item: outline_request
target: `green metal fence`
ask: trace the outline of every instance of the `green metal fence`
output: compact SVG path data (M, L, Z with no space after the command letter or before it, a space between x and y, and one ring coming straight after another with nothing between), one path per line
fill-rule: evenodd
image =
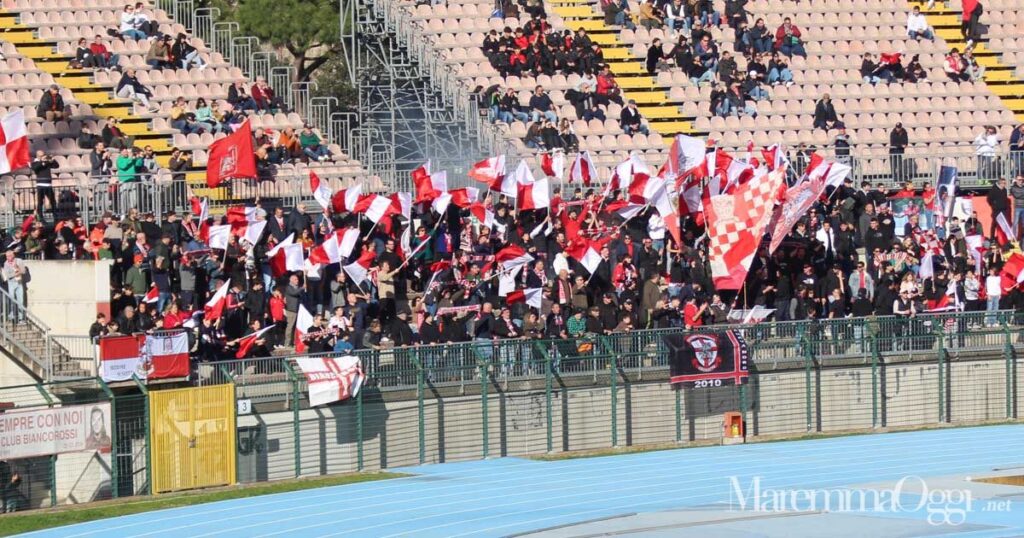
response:
M7 509L16 511L87 502L148 493L148 471L147 443L148 421L145 411L145 396L134 387L112 388L97 378L85 378L74 380L13 386L0 388L0 420L9 419L0 432L7 446L0 447L0 480L6 486L16 480L15 488L7 491L3 502ZM26 452L18 450L31 443L24 434L35 430L13 426L16 418L34 416L45 411L77 406L85 410L85 417L90 417L93 409L102 414L103 427L82 430L109 440L109 447L88 446L82 450L22 457Z

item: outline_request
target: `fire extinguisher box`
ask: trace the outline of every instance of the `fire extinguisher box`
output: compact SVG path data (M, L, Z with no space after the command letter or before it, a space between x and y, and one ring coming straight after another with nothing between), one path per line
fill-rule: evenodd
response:
M744 425L742 414L738 412L724 412L723 429L723 444L739 444L744 442L745 438L745 423Z

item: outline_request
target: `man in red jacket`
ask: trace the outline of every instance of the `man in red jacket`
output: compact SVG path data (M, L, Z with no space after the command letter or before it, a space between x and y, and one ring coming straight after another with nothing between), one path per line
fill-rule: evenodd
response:
M614 74L612 74L608 65L604 65L597 77L597 84L596 93L600 104L606 104L612 101L622 106L623 102L621 95L621 90L616 82Z
M775 37L775 49L785 56L790 57L797 55L806 58L807 55L801 40L801 32L798 27L792 24L791 18L786 17L782 25L777 29Z
M282 99L276 95L273 89L266 82L263 76L258 76L255 83L251 87L250 95L255 102L259 111L276 113L278 111L287 111Z

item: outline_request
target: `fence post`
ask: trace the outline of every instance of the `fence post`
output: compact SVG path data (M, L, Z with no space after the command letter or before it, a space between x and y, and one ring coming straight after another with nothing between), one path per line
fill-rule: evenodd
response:
M294 449L294 459L295 477L301 477L301 441L300 418L299 390L297 377L291 365L285 360L283 363L288 374L289 379L292 385L292 407L293 417Z
M946 416L945 393L945 374L944 361L946 352L944 338L944 330L940 323L937 330L938 334L938 351L937 355L938 367L938 403L939 407L938 414L938 422L948 422L948 417Z
M356 419L357 425L356 429L357 441L357 470L362 471L364 467L364 442L363 438L364 430L363 401L363 395L364 391L362 389L358 391L356 399Z
M56 454L52 454L49 459L50 489L50 495L51 507L56 507L57 501ZM51 409L54 405L54 402L41 383L36 383L35 386L37 390L47 402L47 407Z
M136 385L139 389L143 396L144 416L146 435L145 447L146 457L146 486L148 494L152 494L152 472L151 449L152 443L150 413L150 405L148 397L148 390L143 382L139 379L137 375L133 374L132 378Z
M545 395L546 417L546 447L549 454L553 452L553 428L552 405L552 391L553 381L552 362L549 354L540 343L535 342L534 347L545 361Z
M610 352L610 382L611 404L611 441L612 447L618 447L617 413L618 395L618 391L617 378L618 374L617 367L617 356L607 344L604 337L600 337L606 352Z
M672 387L674 391L675 403L675 416L676 438L676 443L682 443L682 415L681 392L681 385L675 383Z
M1015 404L1016 380L1014 364L1014 352L1011 333L1005 319L1003 323L1004 341L1004 355L1006 363L1006 414L1007 418L1015 418Z
M100 387L109 399L111 407L110 415L112 429L111 436L111 467L112 497L119 497L119 478L117 456L118 458L118 448L119 436L117 425L116 400L115 396L105 381L100 378L97 378Z
M489 427L488 404L488 361L481 356L478 349L474 348L477 357L480 382L482 429L482 441L483 443L482 456L485 459L489 457ZM490 345L489 342L484 345Z
M806 334L802 337L802 341L805 367L805 403L806 429L808 432L812 431L812 394L811 385L812 381L811 370L811 364L812 360L810 342Z
M879 382L878 375L878 362L879 356L878 351L878 347L875 335L868 335L868 341L871 348L871 369L872 391L872 428L878 428L878 407L879 399L878 386Z
M419 349L414 347L413 356L413 362L416 369L417 389L418 430L419 464L425 463L425 422L424 391L425 377L422 363L419 357Z

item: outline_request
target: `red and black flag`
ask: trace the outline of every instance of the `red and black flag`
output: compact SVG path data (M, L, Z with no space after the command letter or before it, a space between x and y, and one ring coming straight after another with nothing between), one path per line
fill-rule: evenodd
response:
M738 331L733 330L728 331L685 334L671 334L663 337L669 350L670 368L670 383L684 383L697 388L731 385L745 383L748 373L749 354L747 344Z

